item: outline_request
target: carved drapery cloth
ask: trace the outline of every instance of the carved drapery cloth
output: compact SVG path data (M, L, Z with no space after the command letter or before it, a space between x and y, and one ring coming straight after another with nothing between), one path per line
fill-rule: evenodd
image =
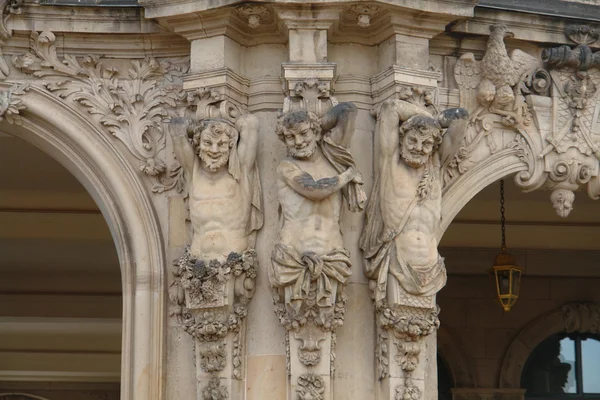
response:
M308 298L312 281L317 281L317 289L316 302L319 307L329 309L335 305L338 283L343 286L351 274L351 265L348 251L344 249L335 250L325 255L318 255L312 252L301 254L288 246L279 243L275 245L272 255L271 271L270 276L271 284L276 287L283 287L285 294L285 303L290 305L296 316L300 312L303 302Z
M371 223L365 223L365 229L361 235L360 246L364 250L365 260L365 275L369 278L375 280L376 287L374 292L376 305L385 298L387 291L388 274L394 275L404 290L412 295L426 297L434 295L446 285L447 276L443 260L440 256L428 266L416 268L409 265L396 247L394 238L402 232L406 223L419 199L417 195L407 209L398 227L394 230L386 230L380 212L380 177L378 176L375 181L366 214Z
M356 164L353 157L347 149L335 143L327 134L319 144L319 145L324 155L339 174L351 167L356 169ZM353 212L357 212L364 209L364 205L366 201L367 197L361 184L355 182L351 182L342 188L342 192L344 197L348 203L349 210Z

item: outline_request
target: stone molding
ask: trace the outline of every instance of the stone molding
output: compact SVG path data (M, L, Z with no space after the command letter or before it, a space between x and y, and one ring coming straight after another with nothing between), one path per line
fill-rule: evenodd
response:
M145 18L156 20L171 31L192 40L221 35L225 35L245 46L250 46L262 43L285 43L288 35L287 29L294 29L298 23L306 24L301 19L289 17L298 13L311 16L311 20L318 14L319 24L311 23L313 29L324 29L329 31L329 40L333 43L355 43L367 45L376 45L397 34L429 39L445 30L446 25L455 20L472 16L475 2L471 0L451 0L439 1L427 0L416 3L405 0L397 1L374 1L361 4L363 11L357 12L356 6L345 1L329 1L325 4L318 2L308 5L303 2L277 0L261 2L262 11L260 15L258 25L249 24L246 6L235 6L235 2L227 0L216 2L190 2L185 0L178 3L142 0L141 4L145 9ZM358 23L359 15L369 15L368 29Z
M20 97L21 103L19 125L5 126L6 130L52 154L76 176L97 202L111 229L121 264L123 284L123 334L122 367L123 372L121 398L131 400L163 400L164 327L165 323L164 303L166 285L163 268L166 262L164 251L165 247L158 217L149 194L136 169L123 157L114 140L96 126L82 113L41 88L31 87L27 94ZM5 92L11 90L7 83L3 82L0 86Z
M504 357L499 378L500 388L520 388L521 382L521 373L530 354L539 344L552 335L559 333L571 333L575 332L600 334L600 303L583 303L568 303L530 322L524 329L520 331L510 345Z
M569 19L541 15L537 15L533 18L527 13L512 12L495 9L476 8L473 18L466 19L455 24L450 28L450 32L471 35L483 35L487 36L489 33L488 26L496 24L500 24L506 26L510 31L514 33L514 39L523 41L541 43L570 44L572 43L564 34L566 27L572 23Z

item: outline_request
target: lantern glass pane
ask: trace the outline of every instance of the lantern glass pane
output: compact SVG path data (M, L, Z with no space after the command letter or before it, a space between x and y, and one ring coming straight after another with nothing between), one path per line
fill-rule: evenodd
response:
M507 272L509 271L499 271L497 272L498 276L498 285L499 295L502 295L509 294L510 282L510 278L508 273Z
M512 290L511 294L518 296L520 288L521 275L521 271L517 269L511 269L512 283Z

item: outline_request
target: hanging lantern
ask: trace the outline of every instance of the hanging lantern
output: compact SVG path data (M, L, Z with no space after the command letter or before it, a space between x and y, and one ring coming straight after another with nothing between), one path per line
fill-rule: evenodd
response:
M493 270L495 275L497 292L500 302L505 312L509 312L518 299L522 272L522 268L517 265L515 257L511 254L507 252L506 243L505 224L504 189L504 182L502 179L500 183L501 207L501 221L502 239L501 252L494 258Z

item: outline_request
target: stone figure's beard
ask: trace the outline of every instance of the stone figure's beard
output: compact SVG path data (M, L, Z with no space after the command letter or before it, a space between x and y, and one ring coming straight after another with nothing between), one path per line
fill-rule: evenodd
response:
M400 154L401 159L410 166L414 168L419 168L425 165L429 159L430 155L419 152L411 152L407 151L402 147Z
M288 154L293 157L299 159L303 159L310 158L315 152L317 147L317 143L316 141L312 141L312 142L303 147L299 149L295 147L288 147Z
M204 165L211 171L215 172L219 170L227 164L229 157L229 153L223 153L216 157L212 157L204 152L200 151L199 156Z

